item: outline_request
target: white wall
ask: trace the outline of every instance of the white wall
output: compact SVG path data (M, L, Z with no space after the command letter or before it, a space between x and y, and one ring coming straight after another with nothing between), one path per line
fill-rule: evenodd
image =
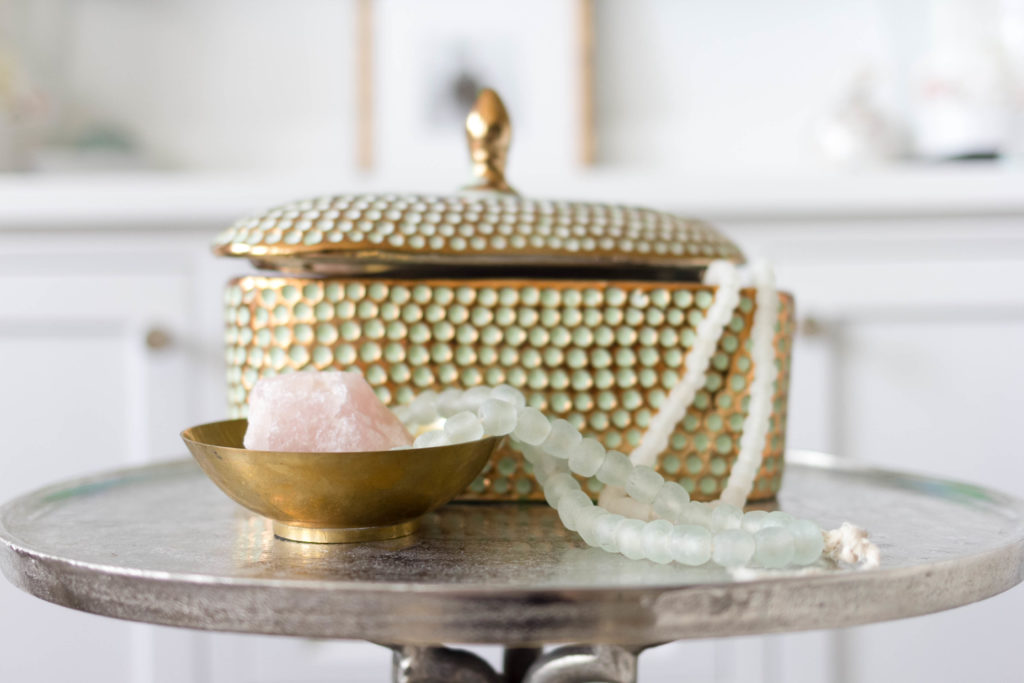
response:
M20 7L24 31L19 31L27 60L39 68L41 86L50 94L61 128L54 134L58 139L78 135L92 121L122 128L144 149L150 163L159 167L240 170L317 169L327 172L350 171L354 145L354 89L355 73L353 1L307 0L297 3L280 0L159 0L152 2L117 2L109 0L10 0Z
M37 76L59 124L51 139L79 135L89 121L111 124L129 133L142 147L150 164L178 168L257 171L315 170L350 175L356 167L356 0L216 0L159 0L145 3L108 0L0 0L18 29L0 32ZM812 130L835 109L860 73L870 72L879 107L906 124L919 120L924 62L936 55L937 39L957 43L937 8L952 4L931 0L791 0L714 2L710 0L594 0L594 98L597 150L602 164L738 171L804 167L822 163ZM562 130L563 110L579 106L574 87L558 97L534 63L547 61L552 73L565 70L581 26L563 11L537 9L537 27L503 33L480 2L433 3L431 13L410 0L376 4L377 68L389 70L388 54L429 64L440 44L458 34L468 15L504 54L517 54L506 42L527 47L530 60L517 59L509 108L531 113L548 109L552 126ZM953 0L960 9L976 7L977 29L992 28L991 44L982 41L979 51L1014 52L997 44L999 6L1017 18L1005 28L1024 31L1021 0ZM380 45L396 37L387 24L402 14L404 2L425 36L398 36L399 45ZM410 167L426 168L438 150L426 144L410 162ZM1011 74L1012 55L1004 55L1008 79L1024 80L1024 73ZM392 111L377 121L404 120ZM379 81L374 86L383 94L393 86ZM550 143L552 160L565 156ZM412 66L388 73L420 73Z
M663 2L644 0L637 2L600 2L597 25L597 69L601 76L598 88L599 150L609 162L722 169L792 167L818 161L808 127L827 111L860 68L873 66L884 70L894 61L883 31L886 19L877 2L786 0L756 3Z

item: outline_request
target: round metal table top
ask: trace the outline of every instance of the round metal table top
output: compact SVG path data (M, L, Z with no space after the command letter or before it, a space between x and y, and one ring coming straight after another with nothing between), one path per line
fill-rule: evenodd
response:
M840 627L928 613L981 600L1021 582L1024 563L1024 505L1012 497L976 486L874 469L820 454L790 453L781 508L832 528L846 519L867 528L881 549L883 566L874 570L839 569L824 560L805 570L745 570L736 574L710 565L697 568L632 560L588 547L562 528L551 508L528 504L451 504L429 515L418 535L387 542L341 545L313 545L275 539L268 522L238 507L213 486L191 461L136 467L57 485L18 498L0 509L0 567L9 580L32 595L76 609L125 619L201 629L367 640L392 644L481 643L529 644L576 642L646 645L679 639Z

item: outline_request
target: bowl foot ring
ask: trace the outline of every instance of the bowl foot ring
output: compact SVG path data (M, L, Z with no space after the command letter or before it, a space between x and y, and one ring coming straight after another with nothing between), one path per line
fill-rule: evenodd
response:
M273 529L275 536L285 540L308 543L331 544L387 540L412 534L419 528L420 522L419 518L392 525L369 527L339 528L320 528L296 526L277 521L273 521Z

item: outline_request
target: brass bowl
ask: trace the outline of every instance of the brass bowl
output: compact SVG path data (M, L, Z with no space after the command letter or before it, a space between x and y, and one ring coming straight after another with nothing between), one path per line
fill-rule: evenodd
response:
M499 437L439 447L351 453L311 453L246 450L242 444L248 420L236 419L195 426L183 431L180 435L202 469L219 488L240 505L272 520L275 535L290 540L314 543L340 543L389 539L411 534L418 528L421 516L454 498L478 475L498 445Z

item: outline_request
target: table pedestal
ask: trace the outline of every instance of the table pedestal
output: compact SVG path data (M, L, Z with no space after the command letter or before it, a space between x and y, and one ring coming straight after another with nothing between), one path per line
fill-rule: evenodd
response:
M637 657L644 647L625 648L612 645L575 645L561 647L542 655L541 648L505 648L503 672L498 673L484 660L470 652L442 647L394 646L393 683L437 683L442 681L464 683L635 683L637 673Z

